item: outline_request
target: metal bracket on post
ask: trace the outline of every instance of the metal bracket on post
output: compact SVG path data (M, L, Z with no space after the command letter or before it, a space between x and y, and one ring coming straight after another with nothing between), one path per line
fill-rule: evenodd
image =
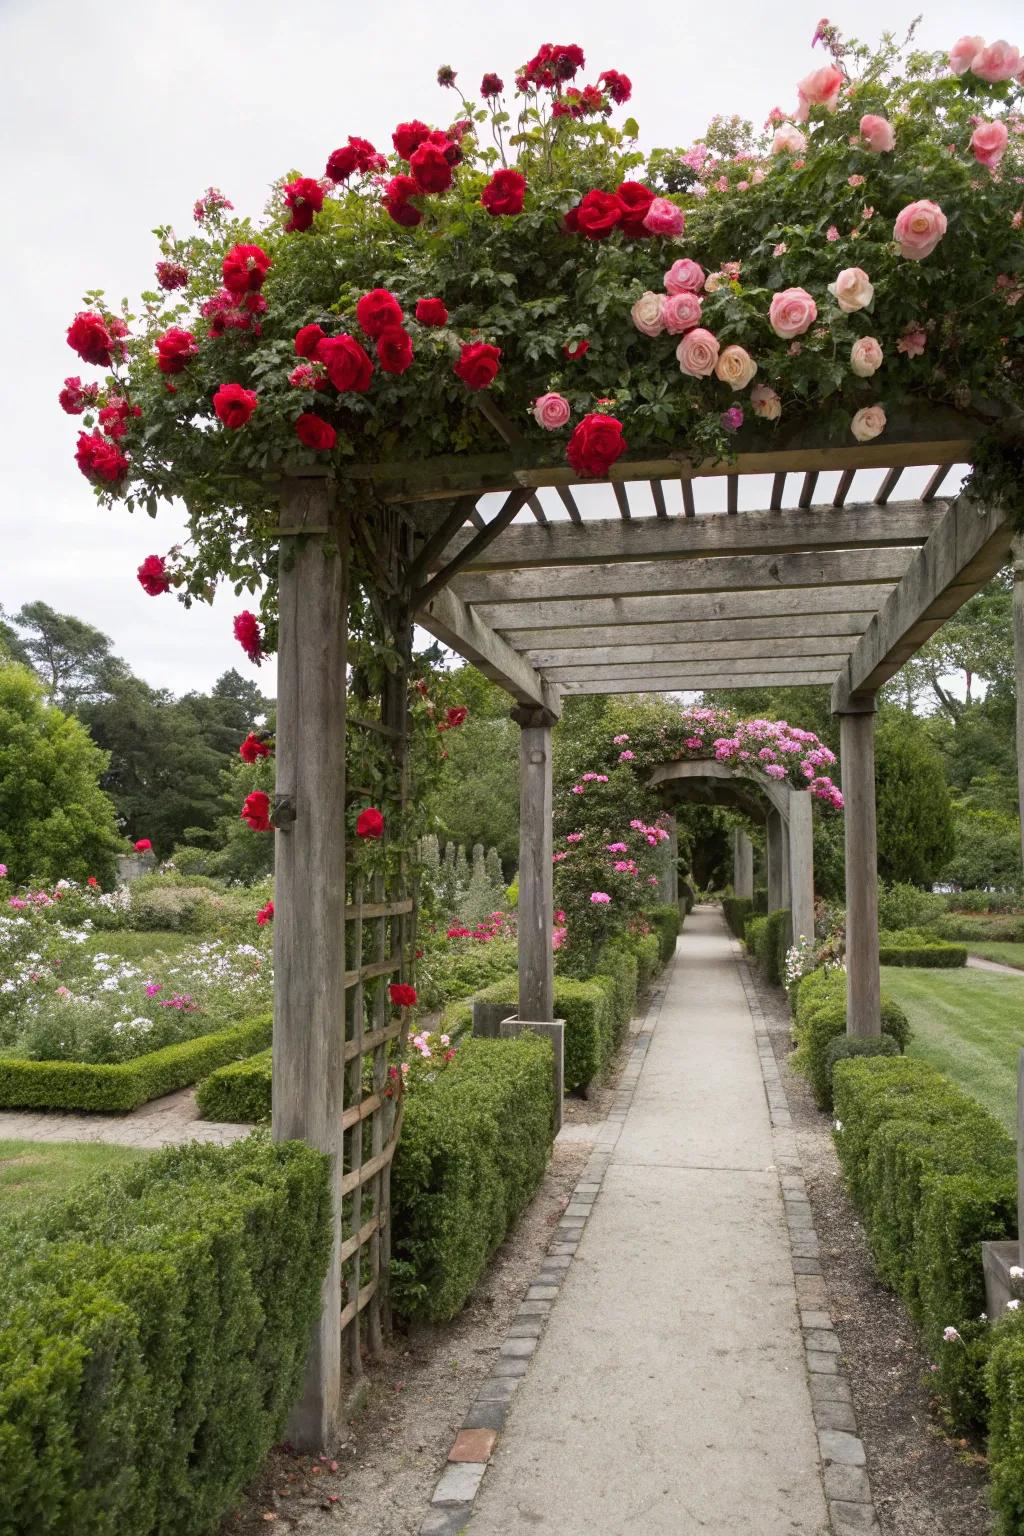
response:
M275 795L271 819L274 827L279 831L285 833L289 832L296 821L297 813L293 797L286 794L284 795Z

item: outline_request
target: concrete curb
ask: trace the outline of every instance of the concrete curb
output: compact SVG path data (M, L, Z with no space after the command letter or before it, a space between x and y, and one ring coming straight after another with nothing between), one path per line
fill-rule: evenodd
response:
M675 955L658 978L639 1030L633 1034L633 1042L613 1103L595 1139L593 1150L497 1355L489 1378L483 1383L458 1432L431 1499L431 1509L419 1529L419 1536L459 1536L466 1528L487 1467L504 1426L515 1391L528 1370L598 1194L631 1103L676 962Z
M738 940L731 939L753 1024L771 1120L774 1160L778 1170L785 1209L810 1392L822 1466L823 1483L833 1536L881 1536L867 1471L865 1449L859 1437L849 1381L841 1368L841 1349L828 1307L819 1248L787 1097L747 956Z

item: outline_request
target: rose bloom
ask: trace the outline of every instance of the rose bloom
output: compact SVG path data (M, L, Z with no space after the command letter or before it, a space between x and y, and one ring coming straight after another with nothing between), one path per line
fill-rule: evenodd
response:
M88 363L103 367L110 367L112 363L113 337L103 316L87 311L77 314L67 331L67 343Z
M984 39L980 36L962 36L953 46L949 54L949 62L951 70L957 75L961 75L971 68L972 62L985 46Z
M445 192L452 185L453 177L452 168L445 151L440 144L427 140L420 144L409 158L410 169L417 187L423 194L439 194Z
M853 267L841 270L834 282L828 285L828 290L835 298L840 309L846 313L856 312L868 306L873 301L874 289L866 273L861 268Z
M294 341L294 350L296 355L305 358L315 358L319 344L324 338L325 334L321 326L317 324L306 324L297 332Z
M769 320L774 333L784 339L791 339L804 334L817 319L817 306L811 295L801 288L795 287L775 293L772 299L769 312Z
M1008 144L1008 130L1004 122L1000 121L981 122L975 129L970 140L970 147L977 161L988 168L994 168L1003 157Z
M225 426L231 430L238 430L248 422L258 405L257 394L237 383L228 383L220 386L213 396L213 404L216 415Z
M622 425L616 418L598 413L592 413L584 417L574 430L566 449L566 457L573 469L582 476L592 477L604 475L613 463L626 451L628 444L622 434Z
M240 819L244 820L251 830L262 832L268 832L272 830L270 819L270 801L267 792L256 790L246 796L240 815Z
M872 114L867 114L861 118L859 127L861 136L869 150L874 153L890 152L894 148L895 136L893 127L885 118Z
M389 373L399 375L408 370L413 360L413 347L411 335L401 326L397 325L385 328L376 339L376 349L378 361L382 370Z
M361 812L356 823L356 833L360 838L368 840L378 840L383 836L384 828L384 818L381 812L375 807L368 807Z
M691 377L699 378L711 376L719 359L720 346L716 337L705 328L699 327L685 334L675 351L681 372Z
M671 334L682 334L692 329L700 324L702 313L701 299L691 291L667 295L662 301L662 316L665 330Z
M434 297L429 297L418 300L415 311L415 317L418 322L426 326L437 327L443 326L447 323L449 316L448 310L441 299Z
M151 596L162 595L170 589L170 579L167 573L163 556L151 555L146 557L137 570L137 578L146 593Z
M546 430L556 430L566 425L570 419L571 409L567 400L557 392L548 392L534 401L533 414L537 424Z
M79 433L75 459L81 472L95 484L117 486L121 484L127 476L129 464L123 452L98 431L94 430L91 434Z
M301 177L284 185L283 191L284 203L289 212L289 217L284 227L287 232L298 232L308 230L312 225L315 214L323 209L324 193L320 182L312 178Z
M337 435L335 428L314 413L302 413L295 423L296 434L303 445L316 452L327 451L335 446Z
M480 342L463 344L458 361L453 365L453 371L472 390L481 390L489 387L497 376L501 354L501 349L491 344Z
M666 237L679 237L685 230L685 215L683 210L666 198L654 197L643 220L643 227L651 235Z
M239 754L242 760L248 764L253 764L261 758L265 758L271 756L271 748L267 741L250 731L239 747Z
M642 237L648 233L644 222L655 198L651 189L640 183L632 181L627 181L620 184L616 192L622 211L621 216L621 226L625 234L634 237Z
M673 263L664 276L664 286L670 295L683 292L700 293L705 284L705 272L698 263L689 258L681 258Z
M222 265L223 282L226 289L236 295L248 292L257 292L261 288L267 272L272 264L272 260L259 246L238 244L224 257Z
M926 332L918 326L907 330L901 337L897 344L897 351L909 358L914 358L924 354L926 343Z
M757 364L741 346L731 344L722 351L715 366L715 375L720 381L729 385L735 391L745 388L752 380L757 370Z
M775 390L765 383L759 383L751 390L750 403L755 415L767 420L774 421L780 418L782 409L780 397Z
M806 121L810 106L823 106L830 114L836 111L840 92L844 82L844 74L834 65L827 65L811 73L798 83L798 95L800 103L799 120Z
M426 124L417 119L411 122L399 124L394 131L392 138L395 150L401 159L408 160L422 142L429 138L430 130Z
M59 403L65 414L80 415L88 406L95 405L99 394L99 385L94 383L83 386L79 376L66 377L58 398Z
M332 152L328 160L325 174L327 178L337 183L347 180L355 171L364 172L383 164L383 157L378 155L374 147L368 140L350 135L346 145Z
M989 83L995 83L1010 79L1016 75L1021 67L1021 56L1019 50L1004 40L997 41L981 48L971 61L971 70L979 78Z
M331 383L339 393L353 392L366 393L372 380L373 367L369 357L361 344L347 333L338 337L322 339L318 344L315 356L325 367Z
M402 227L416 227L422 220L422 212L409 199L419 194L419 188L411 176L399 175L391 179L384 192L384 205L391 219Z
M404 317L400 302L392 292L383 288L376 288L363 295L359 300L356 307L356 318L361 328L371 337L377 337L385 328L402 325Z
M155 272L159 286L166 291L172 291L184 286L189 282L189 271L181 262L165 259L156 263Z
M252 662L259 666L263 654L261 630L256 616L250 610L245 610L233 620L233 631L236 639Z
M776 129L771 146L771 154L776 155L786 153L797 155L803 154L806 149L806 137L795 124L785 123Z
M649 337L655 337L661 334L665 327L663 312L663 297L648 290L632 305L630 313L634 326L643 334Z
M605 239L620 221L623 213L623 205L615 194L606 193L596 189L586 193L575 212L577 228L589 239Z
M886 413L882 406L877 404L858 410L851 421L851 434L860 442L868 442L880 435L886 428Z
M194 337L191 333L176 327L170 327L156 342L159 370L165 374L177 374L183 372L189 360L198 354L199 349Z
M516 170L503 169L495 172L481 194L481 204L493 216L515 216L522 212L526 187L526 178Z
M856 340L851 349L850 361L853 373L859 377L871 377L882 364L884 356L882 348L876 338L869 336Z
M928 200L919 200L905 207L898 215L894 225L893 238L899 244L903 257L912 260L921 260L931 254L947 231L947 219L939 206Z

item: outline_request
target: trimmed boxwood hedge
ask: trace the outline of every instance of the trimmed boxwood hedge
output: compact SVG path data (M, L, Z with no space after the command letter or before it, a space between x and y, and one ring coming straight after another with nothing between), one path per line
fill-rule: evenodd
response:
M614 1050L615 1032L614 1005L615 983L611 976L606 975L585 981L556 975L554 989L554 1014L565 1021L564 1048L565 1090L569 1092L579 1090L599 1075ZM518 979L513 977L477 993L477 1001L506 1005L512 1014L518 1006Z
M1024 1320L1019 1313L1006 1315L992 1330L985 1376L989 1408L988 1467L990 1481L990 1502L998 1514L1002 1536L1018 1536L1024 1529Z
M62 1061L40 1061L0 1056L0 1108L28 1108L118 1112L131 1111L150 1100L190 1085L222 1065L247 1057L269 1045L272 1035L272 1015L268 1012L243 1023L116 1064L93 1064Z
M745 928L745 941L748 949L760 962L764 968L767 980L772 984L781 985L785 975L785 958L789 943L791 921L789 909L777 909L763 916L748 919Z
M194 1145L152 1155L119 1172L87 1181L67 1197L0 1229L0 1528L4 1536L208 1536L279 1437L298 1391L331 1243L328 1160L297 1142L274 1146L258 1135L226 1149Z
M232 1063L213 1072L198 1085L196 1102L201 1117L209 1121L247 1123L255 1123L269 1118L272 1107L271 1095L272 1051L268 1049L246 1059Z
M647 910L644 915L657 936L661 963L666 964L675 953L676 944L681 925L680 909L678 904L667 903Z
M831 1043L838 1037L846 1037L846 977L844 971L819 969L803 977L796 988L793 1031L797 1048L792 1059L793 1067L807 1077L819 1107L829 1109L832 1102L832 1074L828 1054ZM911 1037L911 1027L903 1009L883 993L881 1001L882 1034L893 1038L899 1051L905 1051Z
M838 1062L834 1074L837 1149L850 1194L862 1218L879 1277L899 1295L923 1331L925 1343L937 1368L934 1378L953 1426L963 1431L979 1427L987 1417L982 1374L991 1334L979 1318L986 1305L980 1242L1009 1238L1016 1233L1016 1148L1002 1126L971 1097L927 1063L915 1060L877 1058ZM945 1344L942 1331L952 1325L959 1330L961 1342Z
M553 1121L551 1043L527 1032L513 1040L468 1039L450 1068L409 1096L391 1181L393 1224L393 1300L397 1310L409 1319L448 1320L462 1308L488 1261L541 1182L551 1149Z
M968 950L966 946L938 942L911 946L898 945L881 945L880 950L880 961L881 965L908 967L953 968L966 966Z
M748 920L754 916L754 903L752 898L733 896L725 896L722 900L723 911L727 924L734 936L741 940L745 938L745 931Z

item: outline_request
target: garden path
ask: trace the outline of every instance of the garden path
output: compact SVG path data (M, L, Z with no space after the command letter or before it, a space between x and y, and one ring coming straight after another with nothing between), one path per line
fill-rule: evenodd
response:
M1024 977L1024 973L1019 967L1011 966L976 955L968 955L966 963L969 968L982 970L995 973L1015 975L1019 977Z
M599 1193L542 1340L514 1402L467 1526L470 1536L509 1536L546 1529L564 1536L679 1536L683 1532L816 1536L829 1528L782 1189L758 1045L732 942L718 909L697 908L688 919L660 1015ZM776 1126L789 1124L769 1085Z
M0 1112L0 1139L18 1139L42 1142L99 1142L152 1150L192 1141L226 1145L248 1134L251 1126L208 1122L198 1118L194 1089L185 1089L145 1104L135 1111L124 1115L82 1114L60 1111L25 1110Z

